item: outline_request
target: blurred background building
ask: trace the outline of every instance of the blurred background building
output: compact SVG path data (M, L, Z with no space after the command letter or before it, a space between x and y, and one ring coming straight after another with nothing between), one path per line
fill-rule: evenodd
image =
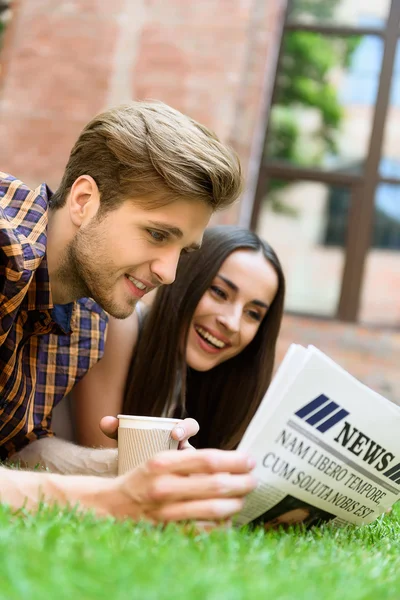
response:
M275 247L284 265L288 282L286 312L278 353L278 363L291 341L318 346L373 388L400 403L400 61L400 0L291 0L215 0L0 0L2 47L0 54L0 168L17 175L33 186L45 180L56 188L72 145L83 125L104 107L136 98L159 98L208 125L239 152L246 174L246 188L239 205L217 218L221 222L231 222L253 227Z

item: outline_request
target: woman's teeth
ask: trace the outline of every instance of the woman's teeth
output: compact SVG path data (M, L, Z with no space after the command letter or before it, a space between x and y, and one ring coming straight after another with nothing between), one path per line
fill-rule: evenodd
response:
M224 348L227 344L218 339L202 328L200 327L196 327L195 329L200 336L208 342L214 346L220 349Z
M144 284L133 277L128 275L128 279L139 289L141 290L145 290L146 288L146 286Z

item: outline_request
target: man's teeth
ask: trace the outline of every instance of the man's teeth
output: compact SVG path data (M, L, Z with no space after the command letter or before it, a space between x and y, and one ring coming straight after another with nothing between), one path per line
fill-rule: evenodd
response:
M146 286L141 282L137 280L133 277L128 275L128 279L130 279L130 280L135 286L141 290L145 290L146 288Z
M196 331L198 332L200 336L210 343L216 347L220 349L226 347L226 344L212 335L201 327L196 327Z

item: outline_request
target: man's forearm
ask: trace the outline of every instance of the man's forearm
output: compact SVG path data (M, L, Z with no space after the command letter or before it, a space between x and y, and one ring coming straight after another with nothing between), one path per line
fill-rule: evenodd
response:
M117 470L118 454L116 449L96 449L81 447L66 441L53 437L48 437L37 440L28 445L12 456L9 462L14 463L19 463L22 468L33 469L37 467L46 468L54 473L67 474L76 474L106 476L113 476L117 475Z
M40 503L54 504L73 507L78 505L85 509L91 509L100 514L108 514L104 502L111 496L110 489L111 480L88 476L72 476L66 477L56 474L22 471L0 467L0 502L7 504L14 509L25 508L31 510L37 509Z

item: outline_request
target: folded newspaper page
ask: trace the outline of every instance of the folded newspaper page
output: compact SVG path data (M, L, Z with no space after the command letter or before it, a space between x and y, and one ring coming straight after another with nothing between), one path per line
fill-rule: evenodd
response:
M235 520L238 526L253 522L267 528L302 523L305 527L328 522L338 525L370 523L400 498L400 408L362 384L312 345L306 349L297 345L291 345L259 408L251 422L238 448L250 453L258 461L254 472L260 484L248 497L244 507Z

